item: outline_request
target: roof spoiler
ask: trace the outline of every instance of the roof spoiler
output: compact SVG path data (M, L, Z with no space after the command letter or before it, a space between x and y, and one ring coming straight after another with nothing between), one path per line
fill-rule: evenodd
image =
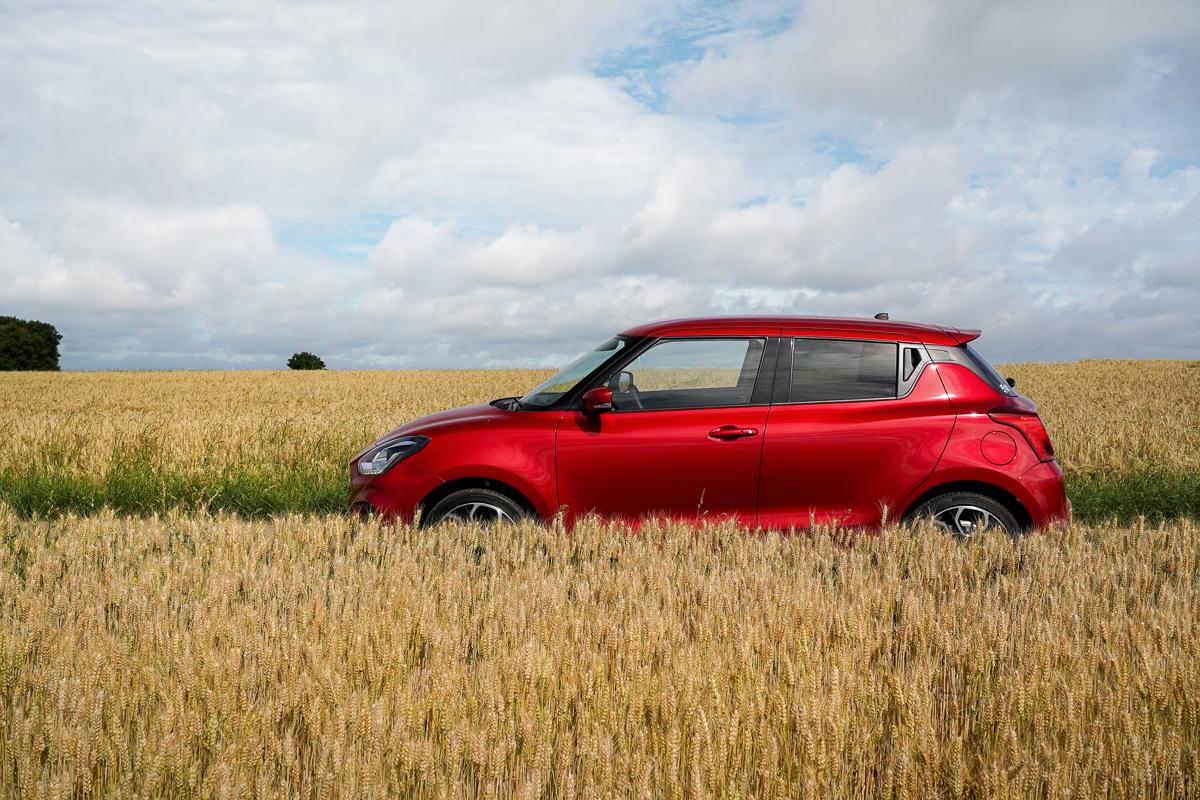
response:
M980 337L983 332L979 329L960 329L943 325L945 331L954 339L958 345L964 345Z

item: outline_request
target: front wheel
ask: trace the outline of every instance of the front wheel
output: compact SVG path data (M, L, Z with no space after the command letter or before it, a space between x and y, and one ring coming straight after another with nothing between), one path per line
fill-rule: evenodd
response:
M434 505L423 518L423 525L433 525L446 521L491 525L499 523L514 523L528 516L528 512L509 497L493 490L482 488L471 488L453 492Z
M912 517L918 519L927 518L957 538L965 538L988 531L996 531L1015 536L1021 534L1021 527L1013 514L1003 504L988 496L972 492L951 492L932 498L924 503L913 512Z

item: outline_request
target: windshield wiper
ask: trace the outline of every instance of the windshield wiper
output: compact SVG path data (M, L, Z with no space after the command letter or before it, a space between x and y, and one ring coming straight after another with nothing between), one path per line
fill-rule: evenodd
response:
M523 405L520 399L516 397L505 397L496 399L490 402L492 406L506 410L515 411L521 410Z

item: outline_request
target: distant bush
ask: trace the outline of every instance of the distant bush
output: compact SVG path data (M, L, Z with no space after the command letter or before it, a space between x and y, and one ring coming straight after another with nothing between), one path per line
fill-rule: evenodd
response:
M53 325L38 321L23 320L8 316L0 316L0 371L59 371L59 344L62 337Z
M306 351L294 354L288 359L287 365L290 369L297 370L321 370L326 368L324 361L319 357Z

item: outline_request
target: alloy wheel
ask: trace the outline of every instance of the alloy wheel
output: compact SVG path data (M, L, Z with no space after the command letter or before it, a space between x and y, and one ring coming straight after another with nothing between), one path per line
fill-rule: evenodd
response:
M499 522L515 522L512 516L503 509L495 505L484 502L473 501L456 506L446 513L442 520L451 520L463 523L493 524Z
M989 530L994 531L1007 532L1007 529L1001 520L985 509L972 505L953 505L938 512L932 517L935 524L957 537L964 538Z

